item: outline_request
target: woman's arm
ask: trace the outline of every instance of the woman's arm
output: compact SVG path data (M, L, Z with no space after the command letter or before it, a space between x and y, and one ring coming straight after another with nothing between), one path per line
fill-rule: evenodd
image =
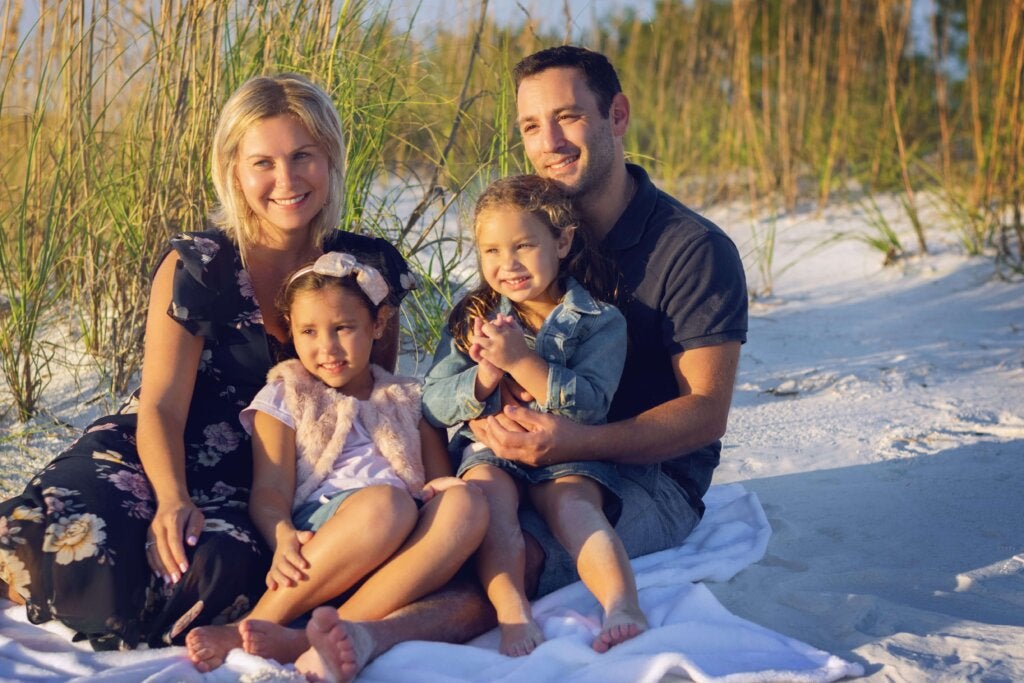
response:
M295 430L269 414L258 411L255 413L252 439L254 475L249 502L249 515L275 555L267 579L267 585L272 591L280 585L293 585L306 577L304 570L310 566L301 553L301 546L314 536L310 531L297 531L292 521L291 513L295 490L296 453Z
M188 568L183 539L191 545L195 544L203 528L204 516L191 500L186 483L184 431L203 346L203 339L192 335L167 314L172 298L173 280L178 261L177 254L172 252L163 261L155 274L147 314L141 388L138 413L137 444L141 462L156 496L157 509L151 524L147 556L151 568L169 582L176 582Z

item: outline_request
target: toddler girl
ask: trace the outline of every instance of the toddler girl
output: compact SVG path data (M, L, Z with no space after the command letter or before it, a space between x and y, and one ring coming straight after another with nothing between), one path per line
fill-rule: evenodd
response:
M558 413L584 423L603 423L622 371L626 348L626 324L619 310L599 299L615 300L613 269L590 247L571 204L554 183L534 175L501 179L487 188L475 205L474 226L482 283L455 306L424 386L424 414L433 424L450 426L501 411L502 395L529 399L531 408ZM544 638L533 620L524 587L525 544L517 518L521 494L525 494L575 561L578 573L604 609L604 627L592 645L600 653L646 629L627 555L609 520L619 513L619 479L614 464L590 461L531 468L497 457L483 444L470 442L472 433L464 426L449 450L462 461L457 474L484 490L490 509L490 524L477 558L479 576L496 610L501 631L500 652L514 656L529 654Z
M301 631L268 630L267 624L286 624L315 607L342 595L344 600L337 614L347 620L376 620L444 585L477 547L487 522L464 524L432 526L439 516L474 514L486 520L482 505L474 509L473 498L480 496L451 474L441 436L422 420L418 381L394 376L369 362L373 342L381 337L390 311L381 305L389 290L380 273L346 253L330 252L291 275L278 300L298 358L277 364L268 374L268 383L241 414L241 422L253 435L254 478L249 507L253 521L274 553L266 581L268 589L242 624L196 628L187 639L190 657L206 670L220 664L229 649L236 647L281 661L293 661L309 646Z

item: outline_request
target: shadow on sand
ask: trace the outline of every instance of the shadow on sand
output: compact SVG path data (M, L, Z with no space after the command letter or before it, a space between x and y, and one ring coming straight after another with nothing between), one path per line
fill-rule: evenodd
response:
M881 676L903 678L909 670L977 672L980 665L987 680L1021 680L1024 665L999 656L1000 641L1008 631L989 627L1024 627L1024 439L964 445L934 454L888 460L872 464L743 481L744 486L758 494L774 530L765 558L726 584L708 584L725 606L738 615L862 665L869 675L883 669L854 650L890 663ZM939 657L921 641L931 636L956 638L966 627L978 641L938 649L960 653Z

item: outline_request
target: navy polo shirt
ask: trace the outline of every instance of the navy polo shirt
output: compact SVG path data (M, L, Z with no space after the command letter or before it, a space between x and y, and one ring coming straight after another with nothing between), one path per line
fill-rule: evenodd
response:
M733 341L745 342L747 329L747 291L742 263L736 245L719 227L655 187L645 170L629 163L626 167L638 184L635 195L602 244L620 268L626 301L621 308L628 322L629 349L624 371L609 413L609 421L626 419L678 396L678 388L672 368L672 356L687 350ZM710 484L712 471L719 461L720 441L673 461L661 466L699 500Z

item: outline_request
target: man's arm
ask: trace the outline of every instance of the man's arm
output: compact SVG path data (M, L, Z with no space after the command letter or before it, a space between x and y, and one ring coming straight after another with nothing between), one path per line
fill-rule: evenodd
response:
M629 419L603 425L585 426L557 416L536 413L520 407L510 406L500 415L471 423L471 428L478 439L493 449L498 456L530 465L547 465L561 462L587 460L608 460L626 464L655 464L687 453L719 439L725 432L740 353L740 342L727 343L694 349L673 356L673 368L679 389L679 396Z

